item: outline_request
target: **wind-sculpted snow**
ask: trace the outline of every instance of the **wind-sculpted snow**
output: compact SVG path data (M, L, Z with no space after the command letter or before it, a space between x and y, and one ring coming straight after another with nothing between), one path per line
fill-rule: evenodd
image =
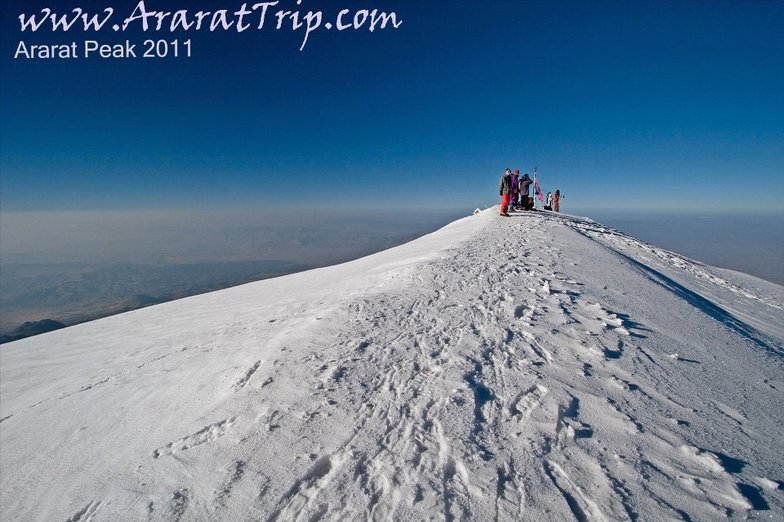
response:
M460 221L406 245L353 262L177 301L2 346L2 516L9 520L643 520L784 519L784 466L782 318L783 288L700 264L641 242L583 218L532 212L503 218L490 211Z

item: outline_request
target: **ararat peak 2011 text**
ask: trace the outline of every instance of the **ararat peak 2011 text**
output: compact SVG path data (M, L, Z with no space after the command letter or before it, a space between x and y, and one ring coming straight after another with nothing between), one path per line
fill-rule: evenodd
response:
M82 42L73 41L68 43L50 44L29 44L24 41L19 42L14 55L14 59L65 59L122 59L149 58L190 58L192 54L192 43L190 39L184 40L147 39L137 48L137 44L127 40L123 43L102 43L96 40L86 40Z

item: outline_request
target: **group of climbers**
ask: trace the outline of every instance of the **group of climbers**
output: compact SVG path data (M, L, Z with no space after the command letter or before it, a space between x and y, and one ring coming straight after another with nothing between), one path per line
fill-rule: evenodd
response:
M535 183L526 172L521 178L519 168L512 172L510 168L507 168L500 181L500 192L501 198L500 215L505 216L509 216L509 211L526 211L534 209L534 198L529 196L530 186ZM560 201L560 190L556 190L554 195L548 192L547 199L547 205L543 206L545 210L553 210L559 213ZM537 193L541 194L538 184L536 186Z

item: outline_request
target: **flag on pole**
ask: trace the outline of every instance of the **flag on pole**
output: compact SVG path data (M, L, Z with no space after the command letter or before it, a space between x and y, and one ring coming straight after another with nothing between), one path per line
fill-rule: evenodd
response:
M535 174L534 187L535 185L535 191L537 195L539 200L542 202L544 201L544 197L541 190L541 189Z

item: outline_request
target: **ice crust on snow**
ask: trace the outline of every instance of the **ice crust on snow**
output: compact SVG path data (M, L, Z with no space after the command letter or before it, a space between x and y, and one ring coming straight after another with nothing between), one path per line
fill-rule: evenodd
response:
M582 217L535 212L501 218L490 208L407 244L355 261L175 301L3 345L0 351L0 513L2 520L549 520L784 519L784 394L784 288L752 277L714 268L651 245Z

